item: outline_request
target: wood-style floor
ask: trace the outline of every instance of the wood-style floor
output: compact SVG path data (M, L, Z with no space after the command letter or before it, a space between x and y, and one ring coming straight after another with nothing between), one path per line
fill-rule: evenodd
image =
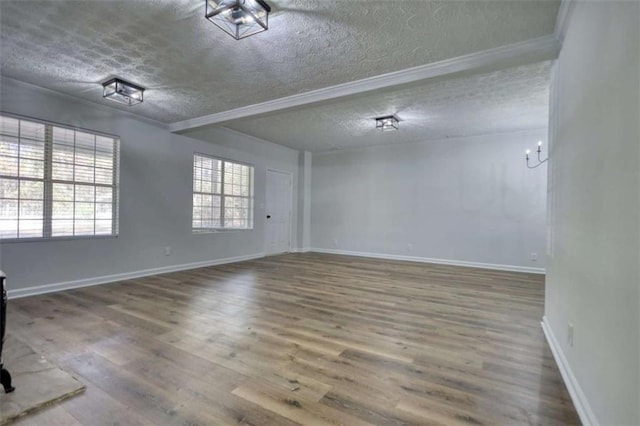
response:
M85 382L87 393L24 419L20 424L216 425L221 424L266 425L314 424L375 425L428 424L514 425L519 424L580 424L539 323L543 314L544 284L543 276L447 266L419 264L317 254L293 254L169 274L9 301L9 331Z

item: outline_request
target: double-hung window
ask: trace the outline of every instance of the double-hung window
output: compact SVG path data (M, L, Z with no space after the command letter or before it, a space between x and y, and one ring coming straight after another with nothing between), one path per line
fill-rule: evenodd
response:
M119 138L72 128L0 114L0 239L48 238L111 235L118 235L118 184Z
M253 166L230 161L201 154L195 154L193 168L193 207L192 226L193 232L207 232L225 229L253 229L253 180L254 170Z

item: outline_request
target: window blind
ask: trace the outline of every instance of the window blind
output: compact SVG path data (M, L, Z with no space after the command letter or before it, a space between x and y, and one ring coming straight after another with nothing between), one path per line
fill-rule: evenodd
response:
M119 139L89 132L46 123L42 123L1 115L0 120L0 220L0 239L75 237L79 236L118 235L118 189Z
M252 166L195 153L193 171L193 214L192 227L195 232L203 232L220 229L253 229L253 176L254 170Z

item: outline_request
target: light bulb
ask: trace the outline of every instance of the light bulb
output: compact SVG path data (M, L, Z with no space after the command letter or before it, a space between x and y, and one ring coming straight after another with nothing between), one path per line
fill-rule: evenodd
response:
M529 155L530 154L530 150L528 149L525 151L526 155Z
M542 144L542 141L538 141L538 146L539 148Z

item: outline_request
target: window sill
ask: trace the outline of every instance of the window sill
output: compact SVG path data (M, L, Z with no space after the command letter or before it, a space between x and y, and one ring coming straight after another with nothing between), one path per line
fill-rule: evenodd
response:
M192 230L192 234L195 235L203 235L221 233L245 232L255 230L253 229L255 228L222 228L218 229L195 230Z
M88 235L84 236L71 236L49 237L22 238L14 238L0 239L1 244L25 243L42 242L66 241L77 240L87 240L94 239L98 240L107 239L114 239L118 238L118 235Z

